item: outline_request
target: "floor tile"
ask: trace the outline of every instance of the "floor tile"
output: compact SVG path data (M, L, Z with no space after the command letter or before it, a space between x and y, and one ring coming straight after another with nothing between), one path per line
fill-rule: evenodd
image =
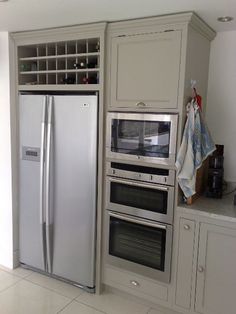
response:
M105 292L101 295L97 295L86 293L85 292L82 294L76 299L77 301L95 308L108 314L129 314L133 313L138 314L145 314L147 313L149 308L147 306L134 302L122 297L109 292Z
M22 278L26 278L28 276L33 273L33 271L20 267L13 269L12 270L4 267L2 266L0 266L0 269L11 274Z
M33 273L33 274L26 278L26 280L30 281L43 287L47 288L56 292L71 299L73 299L77 297L84 292L80 289L74 286L68 284L64 282L51 278L47 276L36 273Z
M16 276L14 276L4 271L0 270L0 292L6 289L7 288L8 288L16 283L20 280L22 279Z
M80 303L73 301L72 303L68 305L65 309L58 313L63 314L103 314L104 312L99 311L95 309Z
M65 306L71 302L71 300L67 298L49 290L24 280L21 280L13 286L8 289L4 291L0 294L0 313L3 314L55 314L62 310Z

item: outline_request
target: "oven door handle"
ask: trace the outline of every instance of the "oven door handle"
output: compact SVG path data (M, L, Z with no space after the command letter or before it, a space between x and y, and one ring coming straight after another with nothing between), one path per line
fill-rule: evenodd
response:
M110 216L119 219L138 224L150 227L166 230L167 228L168 227L162 224L157 223L148 221L143 219L137 218L133 218L129 216L121 214L113 213L115 212L108 211L109 215Z
M145 184L137 182L133 182L128 180L118 179L109 177L110 182L115 182L132 186L137 186L145 188L149 188L162 191L169 191L169 187L167 185L166 187L164 186L159 185L155 184L156 185L152 184Z

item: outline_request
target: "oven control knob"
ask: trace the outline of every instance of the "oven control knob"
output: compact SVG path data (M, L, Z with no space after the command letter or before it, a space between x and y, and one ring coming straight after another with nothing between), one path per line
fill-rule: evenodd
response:
M186 230L190 230L190 226L186 224L184 226L185 231Z
M114 174L117 172L113 169L112 172Z
M130 281L130 282L133 286L138 287L139 285L139 283L137 281L133 280Z

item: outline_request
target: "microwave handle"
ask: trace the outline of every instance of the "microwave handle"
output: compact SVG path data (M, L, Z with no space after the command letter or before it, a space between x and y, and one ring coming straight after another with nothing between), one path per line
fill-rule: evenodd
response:
M141 187L154 189L162 191L169 191L169 187L162 186L158 185L155 184L155 186L152 184L147 184L136 182L134 182L127 180L112 178L109 177L109 179L111 182L115 182L119 183L133 186L137 186Z
M152 227L165 230L168 228L165 225L157 223L147 221L143 219L137 218L132 218L128 216L121 214L119 214L109 211L109 216L119 219L138 224L150 227Z

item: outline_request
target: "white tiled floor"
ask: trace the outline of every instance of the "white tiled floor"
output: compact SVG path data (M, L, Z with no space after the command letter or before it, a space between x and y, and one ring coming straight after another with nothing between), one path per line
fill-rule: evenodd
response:
M1 268L0 271L0 314L81 314L168 314L130 300L127 298L107 292L99 296L87 293L78 288L69 285L63 282L21 268L11 271Z

